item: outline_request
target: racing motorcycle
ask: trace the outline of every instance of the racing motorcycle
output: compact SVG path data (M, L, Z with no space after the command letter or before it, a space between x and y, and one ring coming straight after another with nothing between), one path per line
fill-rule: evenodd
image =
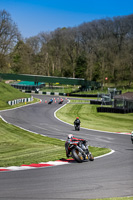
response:
M133 145L133 130L131 133L131 139Z
M70 152L70 157L71 157L76 161L80 163L83 162L87 161L88 162L89 160L92 161L94 160L94 158L92 154L90 153L92 152L89 152L87 144L86 146L83 141L73 141L71 142L70 142L68 147Z
M76 132L76 130L79 131L80 129L80 124L74 124L75 130Z

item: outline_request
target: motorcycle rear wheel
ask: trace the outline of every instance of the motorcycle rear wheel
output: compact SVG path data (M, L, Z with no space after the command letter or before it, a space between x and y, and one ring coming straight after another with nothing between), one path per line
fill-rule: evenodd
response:
M80 163L84 160L83 156L78 150L74 149L72 149L72 156L76 161Z

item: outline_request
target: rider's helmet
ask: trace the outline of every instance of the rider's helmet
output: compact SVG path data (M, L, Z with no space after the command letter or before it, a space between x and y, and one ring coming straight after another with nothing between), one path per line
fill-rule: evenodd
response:
M71 134L69 134L68 137L68 139L72 139L74 136Z

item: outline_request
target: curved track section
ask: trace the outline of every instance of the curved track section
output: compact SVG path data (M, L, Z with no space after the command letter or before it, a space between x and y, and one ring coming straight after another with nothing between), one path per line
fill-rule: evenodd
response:
M0 199L12 200L16 199L19 200L26 199L24 200L35 199L37 200L44 199L82 199L101 198L112 197L133 196L133 147L129 135L124 135L87 130L81 128L81 132L75 132L73 127L60 121L54 117L54 112L63 105L57 103L48 104L44 102L52 97L50 96L38 96L37 97L42 99L42 103L37 104L8 111L4 111L0 112L0 115L8 122L37 133L65 140L68 134L71 133L78 137L82 137L89 140L90 145L94 146L111 148L115 150L114 154L98 159L93 162L78 164L80 163L73 163L69 165L59 166L42 169L23 171L19 171L0 173Z

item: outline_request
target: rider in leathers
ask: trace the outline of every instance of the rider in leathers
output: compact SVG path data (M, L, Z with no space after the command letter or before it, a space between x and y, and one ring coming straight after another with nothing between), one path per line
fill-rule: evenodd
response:
M79 126L81 122L79 119L79 117L76 117L75 121L74 122L74 126L77 126L75 125Z
M81 141L81 147L84 151L85 150L87 149L89 154L89 152L87 142L86 140L82 139L76 138L71 134L69 134L67 140L65 144L66 156L68 157L72 156L70 155L71 149L69 147L70 142L79 141Z

